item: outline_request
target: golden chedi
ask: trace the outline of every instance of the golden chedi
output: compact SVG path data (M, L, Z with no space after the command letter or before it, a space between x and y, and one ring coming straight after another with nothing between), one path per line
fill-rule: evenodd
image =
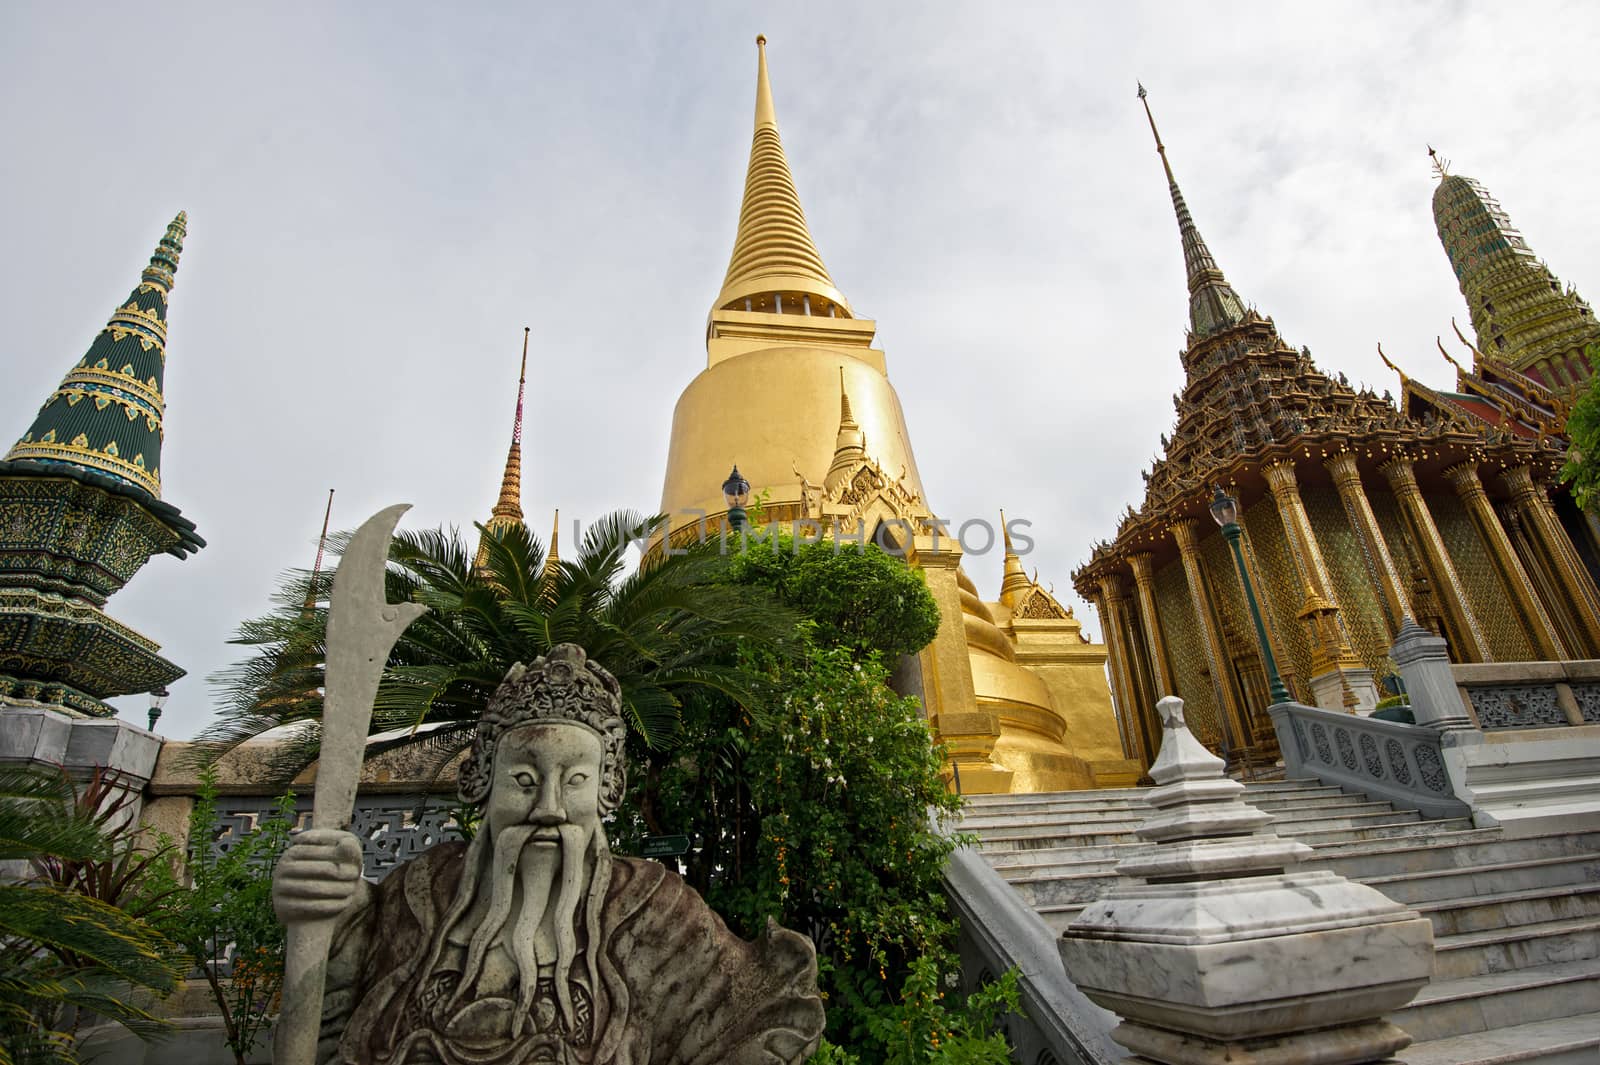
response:
M737 233L726 277L707 320L707 366L684 390L675 409L661 505L678 543L723 528L728 510L719 486L735 463L758 492L766 519L806 535L871 540L902 555L922 572L944 619L933 644L896 671L896 686L921 698L935 732L950 747L951 771L966 792L1033 791L1132 783L1139 771L1110 737L1117 734L1103 671L1105 650L1084 640L1066 611L1055 608L1070 626L1056 633L1030 632L1032 656L1054 669L1056 688L1072 697L1063 703L1043 674L1020 662L1016 637L1005 632L962 570L960 540L932 513L925 498L900 401L888 377L885 354L873 346L875 322L858 317L828 272L811 237L779 136L762 37L759 58L754 135ZM1085 737L1087 757L1075 746Z

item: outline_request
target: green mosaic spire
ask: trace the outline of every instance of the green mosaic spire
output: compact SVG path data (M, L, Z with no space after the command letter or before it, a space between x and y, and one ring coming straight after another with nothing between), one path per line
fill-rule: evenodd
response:
M186 214L180 211L159 242L137 286L43 406L33 423L5 459L68 464L98 471L161 498L160 459L164 411L163 388L168 300L186 232Z
M1582 352L1586 344L1600 342L1600 327L1590 306L1570 288L1566 288L1537 257L1496 199L1476 179L1447 173L1444 162L1431 150L1441 180L1432 201L1437 230L1468 306L1480 351L1490 360L1519 370L1546 386L1563 391L1588 377L1590 370Z

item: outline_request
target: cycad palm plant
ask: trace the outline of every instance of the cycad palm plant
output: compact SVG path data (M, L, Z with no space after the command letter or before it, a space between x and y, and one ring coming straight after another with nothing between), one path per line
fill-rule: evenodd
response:
M118 1021L140 1034L152 1035L166 1027L133 1002L129 990L140 987L163 995L172 991L178 976L176 949L143 921L107 902L41 879L30 881L0 880L0 1065L75 1063L69 1021L74 1011L86 1011ZM80 804L71 781L60 771L28 766L0 766L0 862L28 862L36 867L56 863L115 862L119 849L131 845L114 841L93 809Z
M725 560L713 543L678 553L659 553L625 576L629 548L659 527L660 519L620 510L589 526L574 558L547 566L544 546L522 525L480 531L487 549L481 566L474 566L474 550L457 530L399 531L392 540L387 581L389 601L415 601L431 608L401 634L383 674L374 708L372 732L401 734L369 749L370 754L397 744L425 742L440 752L440 766L469 742L478 717L512 662L530 661L559 643L576 643L620 681L624 706L637 742L648 748L669 748L677 734L680 693L693 686L718 690L753 708L762 704L761 678L736 666L733 650L740 643L785 651L796 630L796 615L759 590L722 580ZM324 643L331 576L296 571L283 579L272 614L243 623L233 642L257 648L256 654L213 678L226 691L222 719L204 737L226 747L292 721L312 723L284 747L285 769L314 757L322 705ZM348 542L348 534L332 539L337 552Z

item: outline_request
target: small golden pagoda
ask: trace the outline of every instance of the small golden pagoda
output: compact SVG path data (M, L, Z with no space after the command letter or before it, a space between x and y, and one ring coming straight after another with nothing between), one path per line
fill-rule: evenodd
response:
M1266 675L1234 560L1207 510L1217 484L1240 503L1245 567L1261 604L1266 637L1293 698L1333 710L1372 709L1391 641L1407 616L1444 635L1456 661L1560 659L1600 655L1600 596L1544 491L1565 455L1557 437L1484 422L1443 406L1414 417L1391 400L1318 370L1306 348L1295 349L1233 290L1202 239L1176 182L1142 87L1139 91L1169 185L1185 259L1190 305L1183 391L1175 397L1176 426L1146 478L1146 495L1072 577L1078 593L1095 604L1110 648L1111 673L1122 727L1147 765L1159 748L1156 699L1179 694L1197 736L1232 759L1274 755Z
M735 463L762 496L764 517L802 535L868 540L894 550L922 572L944 618L933 644L896 671L896 684L921 698L931 724L951 750L952 773L966 792L1036 791L1133 783L1141 769L1124 756L1104 679L1105 648L1084 641L1078 621L1038 584L1009 574L999 603L985 603L961 567L962 544L926 503L901 404L889 379L884 351L874 348L875 322L859 317L829 274L812 239L778 132L763 37L759 37L753 141L733 253L706 326L707 365L683 391L675 408L661 506L674 542L691 540L725 527L728 508L719 486Z

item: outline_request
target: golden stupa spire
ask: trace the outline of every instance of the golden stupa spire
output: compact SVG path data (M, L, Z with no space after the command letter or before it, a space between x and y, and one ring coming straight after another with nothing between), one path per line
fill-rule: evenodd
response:
M999 512L1004 546L1004 566L999 601L1009 608L1014 608L1017 602L1034 586L1034 582L1029 579L1015 550L1009 531L1009 527L1003 509Z
M715 309L774 313L850 317L849 304L836 289L813 242L779 135L767 67L764 36L758 36L758 77L753 139L737 234L724 283L715 303Z
M553 580L559 570L559 531L560 527L559 508L555 508L552 530L542 573L542 577L547 581Z
M480 572L486 564L488 551L487 538L490 533L501 533L505 528L524 523L524 515L521 506L521 443L527 356L530 328L525 328L512 437L503 474L500 492L480 540L474 566Z
M841 412L834 456L824 480L824 487L830 491L837 487L841 480L852 472L856 465L866 457L864 432L854 418L848 394L844 384L843 367L840 367L840 382Z

